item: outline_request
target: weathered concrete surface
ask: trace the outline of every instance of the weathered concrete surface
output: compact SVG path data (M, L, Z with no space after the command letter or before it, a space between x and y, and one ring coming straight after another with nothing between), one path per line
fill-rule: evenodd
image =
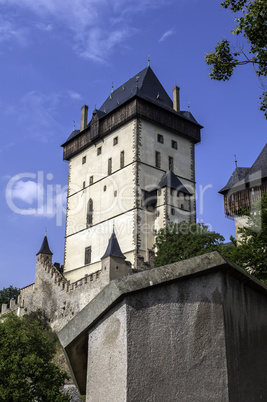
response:
M267 388L265 384L265 375L267 371L267 322L266 318L267 302L267 288L238 267L226 262L217 252L202 256L137 274L125 279L113 281L96 296L82 311L59 332L59 337L69 361L81 393L85 392L87 382L87 401L172 401L176 400L201 402L228 401L238 402L267 400Z

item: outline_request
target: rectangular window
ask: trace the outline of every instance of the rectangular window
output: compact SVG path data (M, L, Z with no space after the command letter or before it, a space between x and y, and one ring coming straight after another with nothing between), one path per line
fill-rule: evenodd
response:
M89 181L90 186L92 183L93 185L93 176L90 176Z
M83 181L83 190L85 187L85 181Z
M97 155L100 155L102 152L102 147L101 146L97 148Z
M155 166L158 168L162 167L161 166L161 161L160 152L156 151L155 154Z
M109 158L108 161L108 174L109 176L112 172L112 158Z
M164 143L164 139L163 135L159 134L157 136L157 141L162 144Z
M115 137L113 140L113 146L117 145L118 143L118 137Z
M83 156L82 160L82 164L86 163L86 156Z
M172 148L177 150L178 146L177 148L177 141L172 140L171 144Z
M120 168L123 168L124 166L124 151L121 151L120 156Z
M173 208L171 208L171 214L174 215L175 215L175 209Z
M85 249L85 265L87 265L91 263L91 246L87 247Z
M173 172L173 157L169 157L169 170L172 170Z

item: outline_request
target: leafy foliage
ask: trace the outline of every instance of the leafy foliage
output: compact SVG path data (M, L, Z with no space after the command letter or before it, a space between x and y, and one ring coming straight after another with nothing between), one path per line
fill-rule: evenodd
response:
M195 256L207 253L212 251L219 250L224 240L223 236L215 232L208 231L208 227L201 223L189 223L184 221L177 224L172 223L165 228L160 229L156 239L154 247L157 251L155 262L155 266L159 266L168 264Z
M261 81L263 92L261 98L261 105L260 109L265 112L265 116L267 119L267 94L266 85L263 80L267 75L267 4L266 0L226 0L221 3L223 8L227 8L241 16L236 18L237 26L231 33L242 36L247 40L249 47L248 54L245 53L244 48L240 48L234 52L230 50L230 42L224 39L217 44L214 51L206 55L206 63L212 67L210 78L217 80L229 80L236 66L252 63L257 74Z
M263 193L261 199L254 203L248 222L248 226L243 228L239 229L241 239L238 245L234 244L234 247L225 248L221 251L223 255L240 266L246 269L259 279L267 283L267 193Z
M33 401L48 402L54 402L69 401L69 396L61 393L60 390L67 378L67 374L59 369L52 361L56 351L57 337L46 324L46 320L43 317L41 323L38 319L38 315L32 315L19 317L11 313L4 316L4 320L0 324L0 401L10 401L29 402Z
M4 288L1 290L0 291L0 312L1 310L1 305L4 304L8 304L11 299L17 299L20 293L20 289L17 288L12 286L7 287L9 288Z

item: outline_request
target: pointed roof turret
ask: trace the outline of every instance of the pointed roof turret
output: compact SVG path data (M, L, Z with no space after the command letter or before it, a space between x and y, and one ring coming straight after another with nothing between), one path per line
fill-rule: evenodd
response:
M168 187L179 191L186 194L191 195L192 195L184 186L181 182L173 172L172 170L168 170L163 176L159 183L157 188L159 188Z
M53 255L53 254L50 249L49 246L47 236L46 234L45 236L42 243L41 247L39 251L36 255L43 254L49 255Z
M113 232L109 240L109 242L106 251L101 259L101 260L108 257L117 257L121 258L126 259L126 258L123 254L120 248L117 238L113 228Z

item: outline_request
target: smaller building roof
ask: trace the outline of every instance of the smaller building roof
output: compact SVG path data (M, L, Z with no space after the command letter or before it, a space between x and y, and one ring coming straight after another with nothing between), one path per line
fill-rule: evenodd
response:
M106 250L101 260L108 257L117 257L121 258L126 259L121 250L116 236L114 230L109 240L109 242Z
M256 180L262 180L263 178L267 178L267 142L259 155L256 160L250 168L246 167L236 167L230 178L227 183L219 192L219 193L223 194L234 187L244 186L247 183L252 183Z
M227 191L234 187L235 185L245 178L246 175L250 169L251 168L245 167L236 167L236 168L232 174L226 185L218 192L222 194Z
M179 191L186 194L191 195L192 195L184 186L178 178L173 172L174 171L170 170L165 173L164 174L159 183L157 188L161 188L168 187Z
M53 254L50 249L49 246L47 236L46 234L45 236L42 243L41 247L39 251L36 255L42 254L53 255Z

